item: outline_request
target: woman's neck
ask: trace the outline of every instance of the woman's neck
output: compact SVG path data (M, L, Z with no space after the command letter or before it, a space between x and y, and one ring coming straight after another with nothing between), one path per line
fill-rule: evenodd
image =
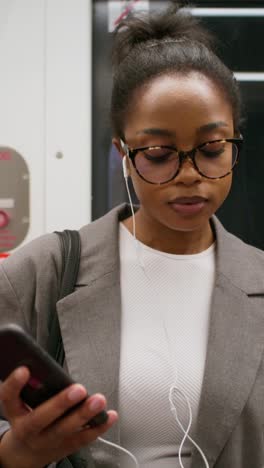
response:
M214 235L209 221L204 227L189 231L184 231L174 230L162 225L154 220L148 219L139 211L135 214L136 232L136 237L139 241L152 248L161 251L174 254L185 255L198 253L204 251L212 245L214 241ZM132 216L123 221L123 223L128 230L133 234L133 220Z

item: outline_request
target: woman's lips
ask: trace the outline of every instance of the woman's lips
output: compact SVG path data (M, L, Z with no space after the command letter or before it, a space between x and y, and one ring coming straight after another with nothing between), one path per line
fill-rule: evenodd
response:
M186 215L190 215L199 213L203 209L207 202L207 199L197 196L193 196L195 197L180 197L173 200L169 202L170 207L175 211L180 214Z

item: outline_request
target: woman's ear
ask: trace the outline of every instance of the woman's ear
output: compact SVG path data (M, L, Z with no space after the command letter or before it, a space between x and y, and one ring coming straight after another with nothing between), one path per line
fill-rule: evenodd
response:
M243 138L241 133L239 129L236 129L234 132L234 138Z
M115 138L115 136L112 140L112 143L116 148L122 160L123 176L124 174L125 179L127 179L131 174L130 165L130 161L125 150L124 145L119 138Z
M126 153L125 152L123 148L122 147L121 142L119 138L114 137L112 140L112 144L115 146L121 157L125 156Z

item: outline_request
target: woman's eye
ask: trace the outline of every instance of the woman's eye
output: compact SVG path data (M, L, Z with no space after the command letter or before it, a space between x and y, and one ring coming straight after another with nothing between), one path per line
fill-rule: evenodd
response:
M225 151L225 147L222 143L220 146L219 143L211 143L213 144L209 144L201 148L200 149L199 151L204 155L212 158L213 157L217 157L224 153Z
M172 151L167 149L154 149L156 150L144 151L144 153L143 153L145 158L152 161L157 162L161 162L168 159L171 155L176 154Z
M213 157L217 157L221 155L222 153L223 155L224 150L223 149L216 151L212 151L202 150L202 152L204 155L212 158Z

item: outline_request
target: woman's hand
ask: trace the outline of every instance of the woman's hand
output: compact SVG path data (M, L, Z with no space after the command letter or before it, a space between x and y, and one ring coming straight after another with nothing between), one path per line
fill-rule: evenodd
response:
M117 419L117 412L108 410L108 419L106 423L95 428L83 427L87 422L106 407L106 401L103 395L97 394L89 397L77 408L63 417L64 413L87 396L85 388L79 384L72 385L33 410L29 410L19 397L21 390L30 377L29 369L22 367L13 372L0 386L0 396L5 416L12 428L3 435L0 444L0 467L5 468L41 468L50 463L58 460L76 451L81 447L90 443L109 429Z

